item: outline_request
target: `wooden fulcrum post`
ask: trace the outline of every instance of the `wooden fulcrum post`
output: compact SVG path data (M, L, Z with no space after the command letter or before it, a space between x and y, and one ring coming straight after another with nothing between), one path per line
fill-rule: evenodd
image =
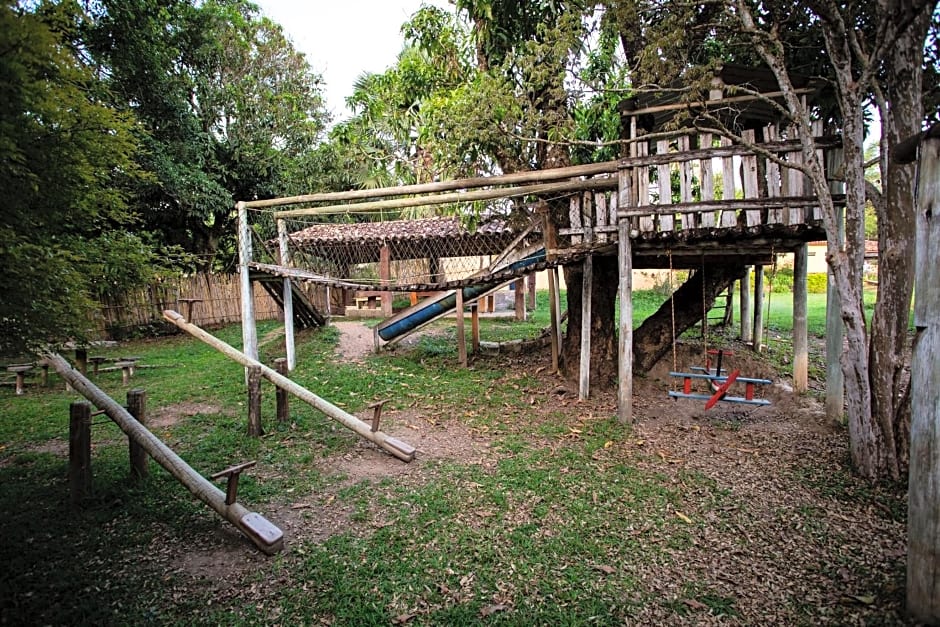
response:
M91 421L92 405L87 401L76 401L70 404L69 440L69 471L70 499L73 505L77 505L91 492L92 482L91 459Z
M280 387L276 387L276 415L278 423L286 424L289 420L290 416L289 407L289 395L287 391ZM278 358L274 360L276 373L286 377L288 374L288 364L286 358Z
M261 422L261 369L257 366L247 366L248 377L247 381L248 405L248 435L252 437L259 437L264 434Z
M131 479L138 480L148 477L149 472L149 456L147 452L136 440L128 437L129 447L130 469ZM146 390L135 388L127 391L127 409L131 416L145 428L147 424L146 405Z
M371 432L378 432L383 408L384 404L388 402L391 399L384 399L369 405L369 409L373 409L373 416L371 424Z
M239 478L242 471L257 464L256 460L252 460L228 468L210 476L211 481L215 481L222 477L226 477L227 481L225 504L230 505L234 504L237 500L237 493Z

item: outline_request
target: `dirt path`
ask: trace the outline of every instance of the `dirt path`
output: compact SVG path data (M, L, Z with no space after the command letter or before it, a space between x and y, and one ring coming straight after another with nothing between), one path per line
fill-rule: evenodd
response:
M346 360L361 362L365 356L372 352L374 347L373 331L360 321L336 321L332 323L340 332L340 336L337 348L337 353Z

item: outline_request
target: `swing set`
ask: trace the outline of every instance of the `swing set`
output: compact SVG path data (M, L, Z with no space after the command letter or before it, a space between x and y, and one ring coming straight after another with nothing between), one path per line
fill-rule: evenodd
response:
M674 297L670 295L672 329L673 370L668 375L683 380L682 391L670 390L668 394L672 398L682 398L706 401L705 410L711 409L719 402L723 402L756 405L770 405L770 400L754 397L757 386L771 384L769 379L745 377L740 376L740 368L729 372L721 367L724 356L733 356L733 352L719 348L710 350L707 345L707 316L703 259L702 270L703 309L702 328L702 339L705 346L705 366L690 366L691 372L679 372L677 366L675 311ZM693 380L702 380L707 382L711 394L693 393ZM734 383L745 383L744 396L729 396L728 391ZM669 263L669 288L672 295L672 284L673 268L671 251L668 251ZM714 372L712 371L711 356L716 356Z

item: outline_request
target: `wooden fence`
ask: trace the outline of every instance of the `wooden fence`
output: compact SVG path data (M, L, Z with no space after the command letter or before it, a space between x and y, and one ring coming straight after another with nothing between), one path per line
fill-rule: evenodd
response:
M112 339L121 339L151 329L156 330L164 325L162 310L173 309L187 316L189 302L192 303L192 323L202 326L209 326L236 323L241 321L239 276L234 274L200 273L192 276L158 282L136 292L128 293L116 300L103 300L96 321L100 335ZM256 320L277 319L281 313L280 308L258 283L253 283Z

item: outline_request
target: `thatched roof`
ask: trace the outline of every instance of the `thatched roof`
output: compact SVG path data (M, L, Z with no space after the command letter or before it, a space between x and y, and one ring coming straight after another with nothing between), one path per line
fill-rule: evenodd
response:
M441 258L496 254L504 249L518 233L505 221L501 219L491 219L471 230L462 225L458 217L435 217L419 219L340 224L334 223L317 224L290 234L292 245L311 255L332 259L340 259L352 263L378 262L381 246L389 245L392 259L421 259L431 257Z

